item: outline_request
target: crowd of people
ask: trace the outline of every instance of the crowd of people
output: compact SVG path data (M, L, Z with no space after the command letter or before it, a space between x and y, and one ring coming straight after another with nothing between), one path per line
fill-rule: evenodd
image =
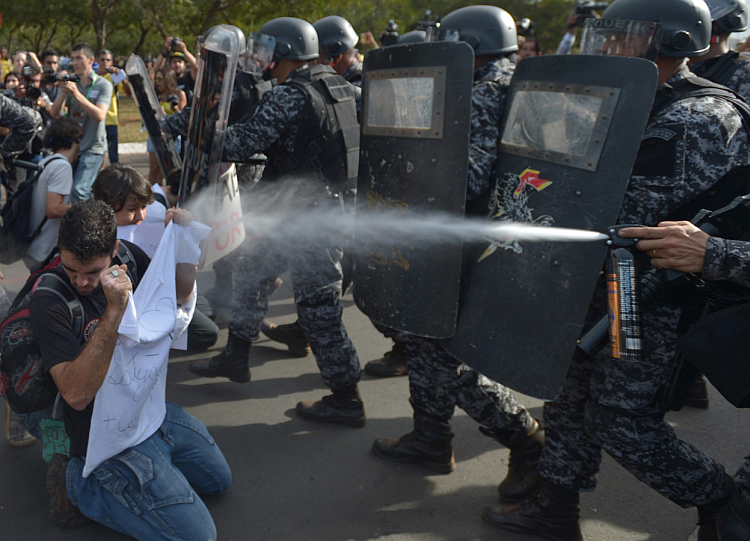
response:
M192 213L172 206L179 187L165 185L159 161L153 158L148 177L117 163L117 92L130 92L111 52L82 43L73 46L66 79L59 78L60 58L55 51L15 53L1 101L2 156L18 155L45 125L41 148L31 150L43 167L36 184L29 229L36 232L23 261L40 282L50 274L74 296L90 323L80 330L67 297L50 285L29 292L29 315L44 369L59 390L61 402L21 416L6 404L6 439L23 446L40 437L40 420L62 418L71 441L70 453L53 455L46 474L53 522L71 528L91 519L138 539L215 539L217 530L199 495L226 492L233 481L230 466L202 423L152 389L152 399L162 407L150 431L128 448L86 470L93 415L108 373L130 297L148 273L152 247L137 241L146 223L191 225ZM508 472L499 485L501 503L488 506L482 516L497 528L562 541L581 541L579 493L593 490L604 450L631 474L679 506L698 508L698 541L750 539L750 460L732 477L721 464L678 436L664 418L667 407L662 399L676 363L677 342L691 313L679 293L642 308L644 358L614 358L606 348L589 355L577 349L558 397L545 403L542 419L535 419L502 382L493 381L453 355L440 340L392 329L373 320L377 330L394 341L393 351L363 367L377 377L407 376L415 430L401 437L375 439L372 453L391 462L420 464L443 474L455 469L451 423L456 405L465 410L484 434L511 450ZM650 226L620 233L637 239L656 267L703 274L703 280L732 281L748 287L748 243L711 237L688 222L700 208L714 208L750 191L750 105L750 60L729 49L730 34L746 30L749 14L744 0L614 0L602 13L572 14L557 53L570 53L583 19L588 19L581 47L583 53L640 57L656 64L659 86L617 222ZM253 165L247 190L279 191L287 179L316 179L293 202L297 208L317 207L333 219L345 214L357 183L364 66L356 47L360 40L376 45L370 34L358 34L342 16L328 16L313 23L290 17L272 19L251 36L256 48L244 54L239 70L253 69L258 78L237 79L231 107L250 114L234 114L223 139L223 162L247 163L262 157L264 166ZM232 284L228 344L210 360L190 363L189 370L197 376L249 384L252 344L263 333L301 355L313 354L330 395L297 403L296 415L309 421L363 428L367 418L358 385L363 368L342 319L342 298L353 280L345 230L319 239L300 238L282 222L271 235L253 238L213 267L221 284ZM474 49L466 204L487 195L503 175L498 169L501 120L517 63L543 53L529 20L518 21L498 6L465 6L443 17L438 24L413 31L381 45L458 39ZM156 94L167 115L162 127L186 145L199 62L180 38L168 37L153 66ZM212 320L216 307L196 292L196 260L188 258L174 266L174 302L191 313L186 346L202 352L218 342L218 328ZM265 321L269 297L290 270L298 319L292 326ZM606 286L598 285L588 310L584 331L606 313ZM688 397L698 408L707 406L706 381L698 374ZM265 212L283 211L286 201L279 197Z

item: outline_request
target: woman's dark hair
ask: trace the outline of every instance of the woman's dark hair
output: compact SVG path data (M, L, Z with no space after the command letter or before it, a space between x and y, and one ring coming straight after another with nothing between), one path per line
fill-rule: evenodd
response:
M16 78L16 79L19 83L22 79L22 75L18 74L17 72L11 71L6 74L2 82L6 82L8 78L12 76Z
M79 143L83 137L84 133L83 129L77 121L69 117L59 117L51 122L47 128L44 137L43 143L44 147L56 152L60 150L66 150L72 147L75 143Z
M153 192L150 184L141 173L132 167L116 163L105 168L98 175L92 187L94 198L107 204L116 212L120 211L124 206L130 194L134 195L137 202L143 205L147 205L153 203Z
M117 228L115 215L111 207L101 202L89 199L72 205L65 213L61 219L58 238L58 249L70 252L78 261L87 262L100 257L112 255L117 239Z

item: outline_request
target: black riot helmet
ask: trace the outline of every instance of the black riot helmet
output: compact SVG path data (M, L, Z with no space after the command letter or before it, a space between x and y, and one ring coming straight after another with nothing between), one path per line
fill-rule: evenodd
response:
M741 32L746 30L748 25L748 13L746 0L705 0L710 10L712 19L716 23L719 28L719 34L728 33Z
M660 28L660 34L657 53L673 57L694 57L703 55L708 51L711 37L711 16L709 8L703 0L615 0L604 12L601 19L587 22L587 29L591 27L597 30L617 30L616 26L628 22L635 22L657 24Z
M333 58L345 53L355 47L359 39L357 34L350 23L342 17L334 15L325 17L311 24L317 32L320 48L328 57Z
M441 24L439 33L440 39L465 41L473 48L476 56L505 54L517 51L518 47L516 24L510 14L497 6L475 5L461 8L452 12L441 19Z
M397 44L412 43L421 43L425 42L427 38L427 34L425 30L414 30L401 35L398 38Z
M301 19L289 17L279 17L264 24L259 31L258 34L272 37L275 44L272 54L274 59L283 59L304 61L318 58L319 52L318 35L312 24Z

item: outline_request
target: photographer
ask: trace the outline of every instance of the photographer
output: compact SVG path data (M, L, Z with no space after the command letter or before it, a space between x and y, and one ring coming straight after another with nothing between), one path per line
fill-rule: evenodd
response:
M71 79L58 82L61 92L49 110L51 116L57 119L67 109L67 115L77 120L84 130L84 136L81 142L79 158L75 167L73 189L71 193L71 203L85 200L91 197L91 187L102 164L107 147L106 131L104 122L109 108L112 95L112 84L92 71L94 60L94 51L88 43L78 43L72 47L72 63L77 82ZM69 74L63 73L62 78Z
M167 37L165 41L165 48L158 56L153 70L157 73L167 60L168 65L176 74L178 88L184 91L189 104L192 100L193 93L198 71L198 64L196 58L189 52L185 43L179 37Z
M98 52L99 69L97 73L113 84L113 94L109 109L105 121L105 127L108 146L108 152L110 164L119 163L118 146L119 104L119 92L124 91L126 95L130 95L130 87L122 81L115 85L111 75L119 77L121 72L124 74L120 68L114 66L112 52L106 48Z
M23 67L23 74L19 84L15 87L13 98L22 105L33 108L41 114L46 125L51 119L48 112L52 102L46 93L41 89L42 85L42 74L40 69L34 64L30 64Z
M55 101L60 91L56 78L59 71L59 55L57 51L53 49L45 49L41 54L41 61L44 78L43 76L44 83L42 90L43 89L53 103Z
M182 110L187 104L186 92L178 88L176 73L169 66L162 66L155 74L155 88L161 105L167 115L171 115ZM148 180L152 183L160 183L163 179L163 175L158 163L153 145L149 137L147 149L149 153L149 173ZM176 141L179 153L179 137Z
M608 2L594 2L590 0L585 0L578 3L573 12L567 20L566 24L568 31L563 37L555 54L562 55L570 54L575 41L578 27L583 27L586 19L593 18L601 18L596 10L603 10L608 6Z

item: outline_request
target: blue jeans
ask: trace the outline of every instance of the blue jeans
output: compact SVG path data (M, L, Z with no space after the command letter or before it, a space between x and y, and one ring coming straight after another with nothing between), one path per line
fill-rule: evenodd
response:
M110 528L140 540L201 541L216 540L217 534L211 515L198 494L217 494L228 490L232 480L231 472L225 458L203 424L177 405L167 402L166 417L159 430L141 444L126 450L101 464L86 478L81 477L84 463L79 457L71 459L67 472L67 488L70 499L84 515Z
M118 145L118 126L114 125L106 125L105 128L107 137L108 147L108 151L109 159L111 164L117 163L119 162Z
M92 198L91 188L98 174L104 159L104 155L85 153L80 155L74 167L74 177L70 200L71 204Z

